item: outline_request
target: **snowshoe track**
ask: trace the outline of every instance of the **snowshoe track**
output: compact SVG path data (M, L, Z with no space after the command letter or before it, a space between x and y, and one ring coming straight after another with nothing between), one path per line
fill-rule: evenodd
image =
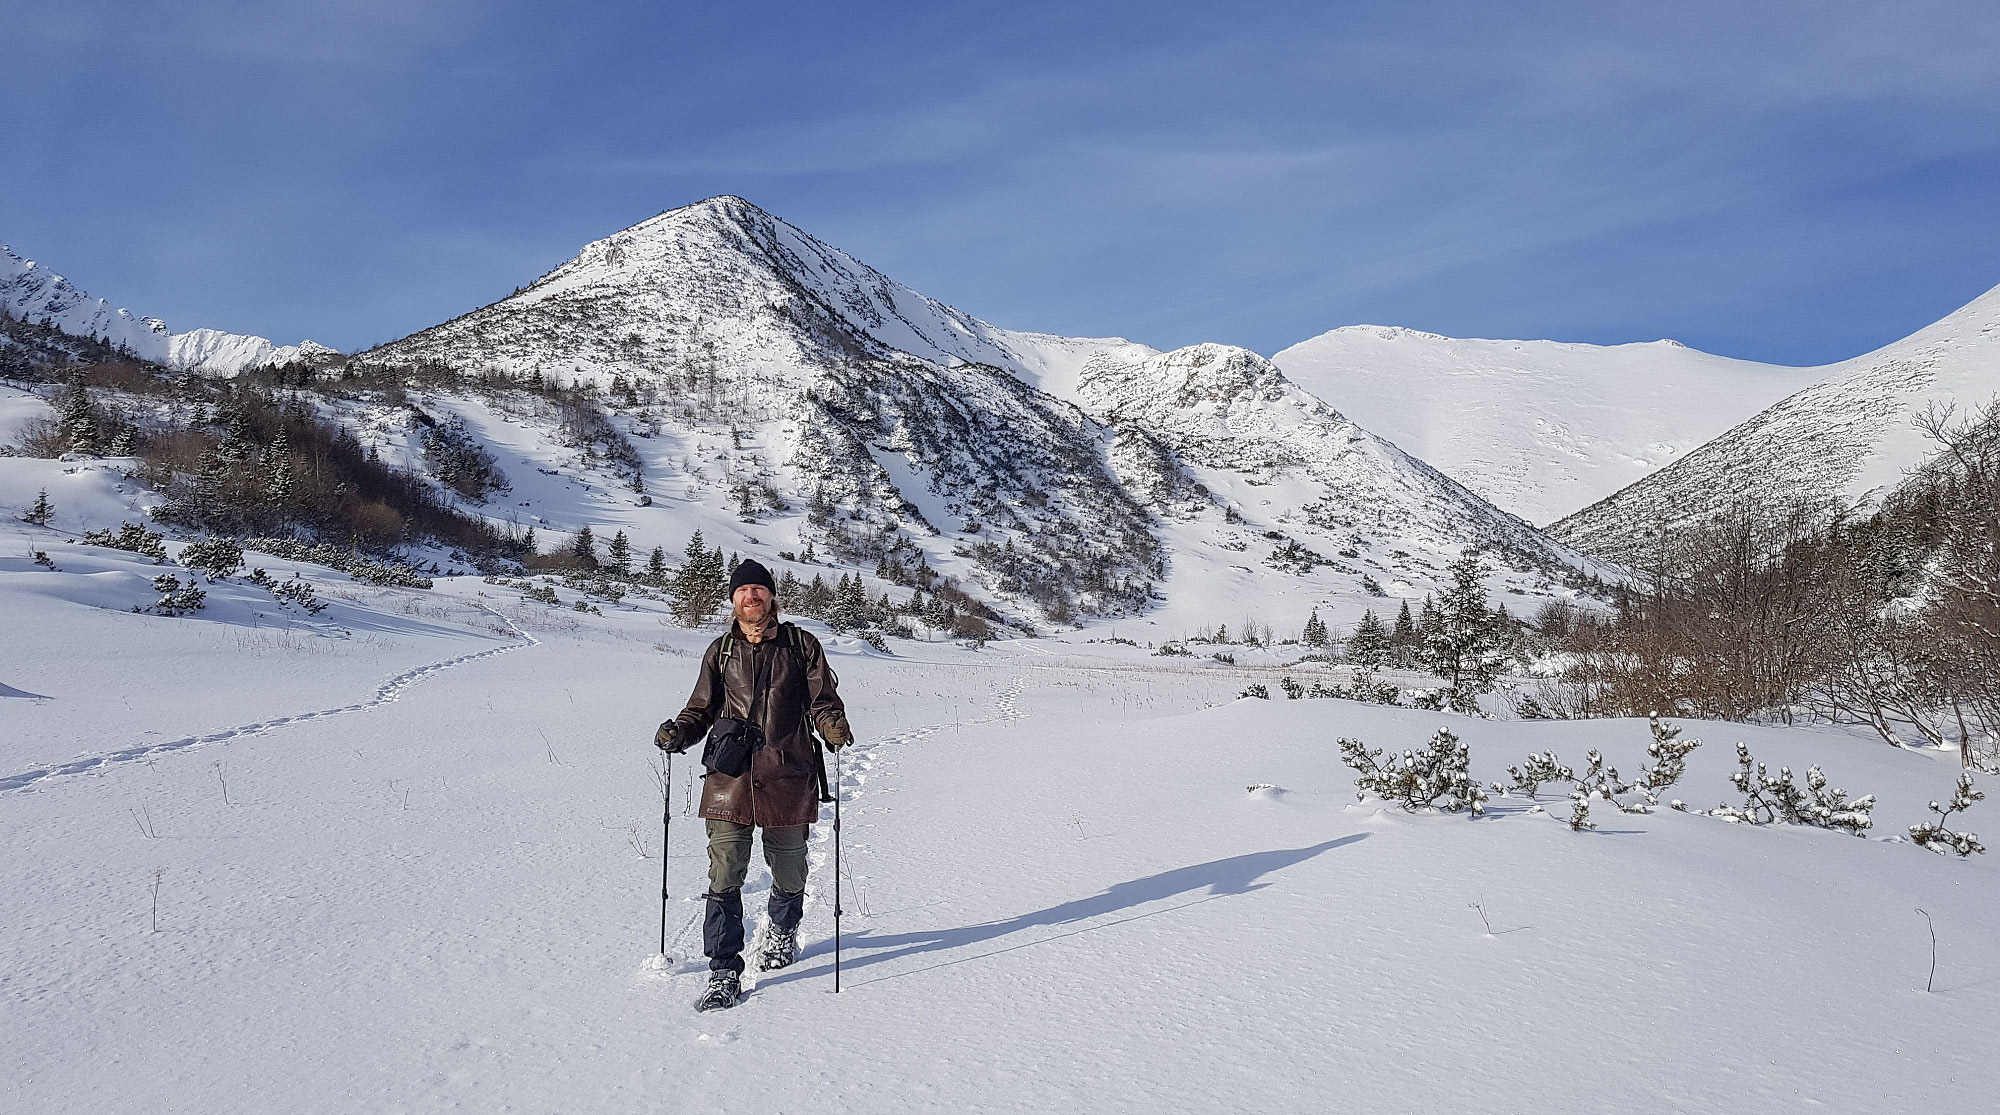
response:
M539 645L539 641L509 622L508 626L524 641L458 656L406 670L382 683L370 699L334 708L297 713L174 740L133 746L106 754L79 759L0 778L0 792L26 789L52 778L85 773L242 737L261 735L291 724L308 722L375 708L398 700L411 686L438 673L524 647Z
M906 729L865 741L859 738L839 755L837 792L848 806L863 798L877 761L877 749L883 746L907 745L956 728L1023 719L1018 701L1026 686L1026 676L1016 675L993 699L994 714L969 721L942 722ZM831 891L819 882L832 863L833 832L830 821L816 825L809 854L810 871L804 908L807 917L824 904L821 897ZM767 933L767 916L760 911L745 946L745 959L758 957ZM741 982L746 995L754 989L763 974L754 963L747 963ZM844 886L853 891L854 875L850 848L844 865Z

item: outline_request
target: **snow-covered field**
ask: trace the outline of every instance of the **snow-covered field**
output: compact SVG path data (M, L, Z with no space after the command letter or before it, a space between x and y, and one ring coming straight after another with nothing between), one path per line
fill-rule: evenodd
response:
M306 618L226 583L193 618L147 617L120 610L150 593L145 558L61 541L8 515L0 532L0 825L0 1029L7 1112L716 1111L1988 1111L2000 1078L1991 1048L2000 990L2000 878L1988 858L1942 859L1897 838L1957 776L1950 756L1895 750L1846 732L1688 723L1703 746L1676 795L1701 808L1724 800L1737 739L1771 764L1822 764L1840 786L1881 797L1871 836L1733 826L1701 815L1599 813L1585 834L1518 798L1495 798L1485 819L1403 813L1356 799L1335 738L1416 748L1443 722L1461 732L1484 779L1547 747L1575 762L1593 745L1634 774L1648 738L1643 721L1501 722L1319 700L1235 700L1243 685L1278 673L1165 658L1089 637L962 646L898 642L892 658L824 632L862 742L844 758L844 990L832 994L831 832L818 828L804 958L719 1016L691 1011L703 981L696 916L705 863L687 759L673 766L668 966L648 966L657 946L662 802L651 728L682 705L707 633L669 628L645 602L596 615L531 603L478 579L441 580L435 592L370 589L297 565L337 607ZM1930 941L1920 906L1936 921L1938 971L1929 993ZM1991 801L1968 824L1993 830Z

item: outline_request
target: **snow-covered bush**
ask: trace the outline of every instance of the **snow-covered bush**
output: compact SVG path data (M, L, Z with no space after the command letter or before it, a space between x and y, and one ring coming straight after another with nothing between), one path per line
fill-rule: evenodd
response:
M1410 707L1433 711L1447 711L1470 716L1484 716L1477 702L1478 695L1448 685L1409 691Z
M1305 687L1288 675L1281 677L1279 683L1288 700L1296 700L1302 698L1305 694Z
M1773 775L1750 755L1746 744L1738 742L1739 768L1729 780L1746 797L1741 807L1719 805L1709 814L1732 823L1752 824L1785 823L1844 830L1857 835L1873 825L1870 815L1876 801L1871 794L1851 801L1839 787L1829 790L1826 778L1816 765L1806 773L1806 788L1798 787L1788 766Z
M153 558L156 563L164 564L168 559L163 543L163 536L127 522L122 524L118 531L99 530L86 533L81 539L82 543L124 550Z
M482 503L489 492L508 490L510 486L492 453L468 430L462 417L454 415L441 424L418 412L412 412L411 425L417 430L426 461L437 479L468 500Z
M318 601L313 585L294 574L292 580L280 581L273 578L262 568L256 568L248 579L263 588L282 603L293 603L313 615L325 610L326 605Z
M1654 765L1650 767L1642 767L1641 775L1635 785L1647 798L1649 804L1658 805L1658 794L1676 784L1686 774L1686 757L1702 744L1698 739L1680 740L1680 727L1664 724L1656 712L1648 717L1654 741L1649 744L1647 753Z
M243 549L234 539L222 536L216 536L189 544L180 553L180 563L189 569L204 575L213 583L234 573L243 566Z
M1537 754L1531 754L1521 766L1509 766L1508 771L1511 780L1509 784L1494 783L1494 790L1504 795L1516 791L1526 794L1531 800L1535 799L1541 786L1546 783L1574 781L1574 771L1560 761L1552 750Z
M1261 683L1253 683L1242 691L1239 695L1239 699L1249 698L1268 699L1270 695L1267 687Z
M1305 696L1312 698L1330 698L1393 706L1401 705L1402 690L1393 683L1380 681L1367 669L1354 669L1347 685L1329 686L1317 681L1305 692Z
M1942 806L1936 801L1930 802L1930 809L1938 815L1935 820L1912 826L1909 830L1911 838L1918 845L1939 853L1956 853L1962 857L1986 851L1975 834L1968 832L1954 832L1945 825L1952 814L1966 812L1973 803L1984 798L1984 793L1975 789L1970 772L1961 772L1949 806Z
M269 537L250 537L242 540L242 548L291 560L306 561L327 566L347 573L357 581L372 585L430 589L433 582L405 564L373 561L350 549L324 543L309 543L293 539Z
M162 574L154 579L153 586L161 598L148 608L133 607L133 611L149 611L155 614L167 616L186 615L203 608L205 604L205 593L192 576L184 586L178 578L170 574Z
M1591 801L1602 800L1625 812L1644 812L1646 808L1658 804L1658 793L1676 783L1685 773L1685 757L1701 744L1699 740L1678 740L1680 729L1662 723L1656 715L1650 720L1654 739L1647 751L1655 766L1644 768L1638 780L1627 783L1615 768L1607 765L1601 752L1592 748L1586 755L1586 766L1581 774L1561 762L1553 751L1530 755L1521 766L1509 766L1510 783L1493 783L1494 790L1505 795L1519 790L1533 800L1544 783L1571 782L1572 815L1569 821L1571 829L1581 830L1593 827L1588 818ZM1645 805L1629 804L1620 798L1636 791L1645 797Z
M1487 795L1469 773L1469 749L1447 728L1440 728L1422 751L1407 750L1384 761L1382 749L1369 749L1361 741L1345 738L1339 740L1343 762L1360 774L1356 781L1358 799L1370 793L1411 811L1434 807L1448 812L1467 811L1476 816L1483 814Z

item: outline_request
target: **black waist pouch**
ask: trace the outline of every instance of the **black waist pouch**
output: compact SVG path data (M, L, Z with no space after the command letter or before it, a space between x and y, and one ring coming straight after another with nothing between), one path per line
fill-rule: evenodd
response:
M703 764L708 771L730 777L740 777L749 771L754 751L763 744L763 733L754 721L719 716L709 732L703 755Z

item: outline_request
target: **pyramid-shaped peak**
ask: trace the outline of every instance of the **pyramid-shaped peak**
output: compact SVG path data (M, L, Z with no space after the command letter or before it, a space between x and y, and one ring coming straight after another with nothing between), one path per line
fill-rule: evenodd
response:
M736 195L723 194L665 211L611 235L607 240L682 230L691 225L726 226L744 232L760 231L783 222L779 218L746 199Z

